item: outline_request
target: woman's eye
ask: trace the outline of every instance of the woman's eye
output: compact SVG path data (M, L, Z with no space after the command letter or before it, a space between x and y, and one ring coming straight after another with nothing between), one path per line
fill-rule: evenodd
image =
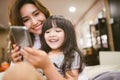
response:
M24 23L28 21L30 19L23 19L23 21Z
M36 16L40 15L39 14L39 12L37 12L33 15Z

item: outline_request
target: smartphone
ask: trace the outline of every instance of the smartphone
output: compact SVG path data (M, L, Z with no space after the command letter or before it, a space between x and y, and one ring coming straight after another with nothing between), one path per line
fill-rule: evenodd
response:
M20 48L28 47L32 47L32 42L30 34L27 27L23 26L11 26L10 29L13 42L19 46L20 46Z

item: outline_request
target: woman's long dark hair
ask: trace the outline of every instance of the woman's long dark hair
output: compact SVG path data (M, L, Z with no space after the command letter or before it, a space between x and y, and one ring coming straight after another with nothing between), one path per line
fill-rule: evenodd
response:
M46 31L47 30L53 27L53 23L56 27L58 27L64 30L65 34L65 39L62 46L60 47L61 51L63 51L65 58L64 56L64 61L62 67L64 74L65 74L66 69L72 70L71 69L71 65L74 59L75 58L73 54L75 53L73 52L77 52L79 54L80 58L80 66L79 71L80 73L83 69L83 65L84 61L83 60L83 56L77 45L76 39L76 35L75 32L74 27L70 21L61 16L53 15L54 16L50 16L45 22L42 29L42 34L40 36L41 41L42 45L41 43L42 46L41 49L46 51L47 53L52 50L51 49L47 44L45 41L44 36L44 35Z

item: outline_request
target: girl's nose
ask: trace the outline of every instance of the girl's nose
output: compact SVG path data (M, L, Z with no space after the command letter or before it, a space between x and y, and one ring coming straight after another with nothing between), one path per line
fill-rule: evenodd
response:
M50 36L55 36L55 32L53 31L51 31L50 34Z

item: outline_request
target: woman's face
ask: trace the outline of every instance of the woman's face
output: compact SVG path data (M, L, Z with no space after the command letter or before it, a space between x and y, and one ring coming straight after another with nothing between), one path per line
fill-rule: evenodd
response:
M46 42L50 48L54 50L58 50L62 45L64 41L65 34L63 30L64 29L62 29L58 27L53 27L45 31L45 33L44 37Z
M38 9L35 5L31 4L28 3L28 4L23 5L21 9L20 10L20 14L22 18L24 26L25 24L25 26L30 29L28 30L34 34L41 34L42 30L42 28L43 24L46 19L45 15Z

